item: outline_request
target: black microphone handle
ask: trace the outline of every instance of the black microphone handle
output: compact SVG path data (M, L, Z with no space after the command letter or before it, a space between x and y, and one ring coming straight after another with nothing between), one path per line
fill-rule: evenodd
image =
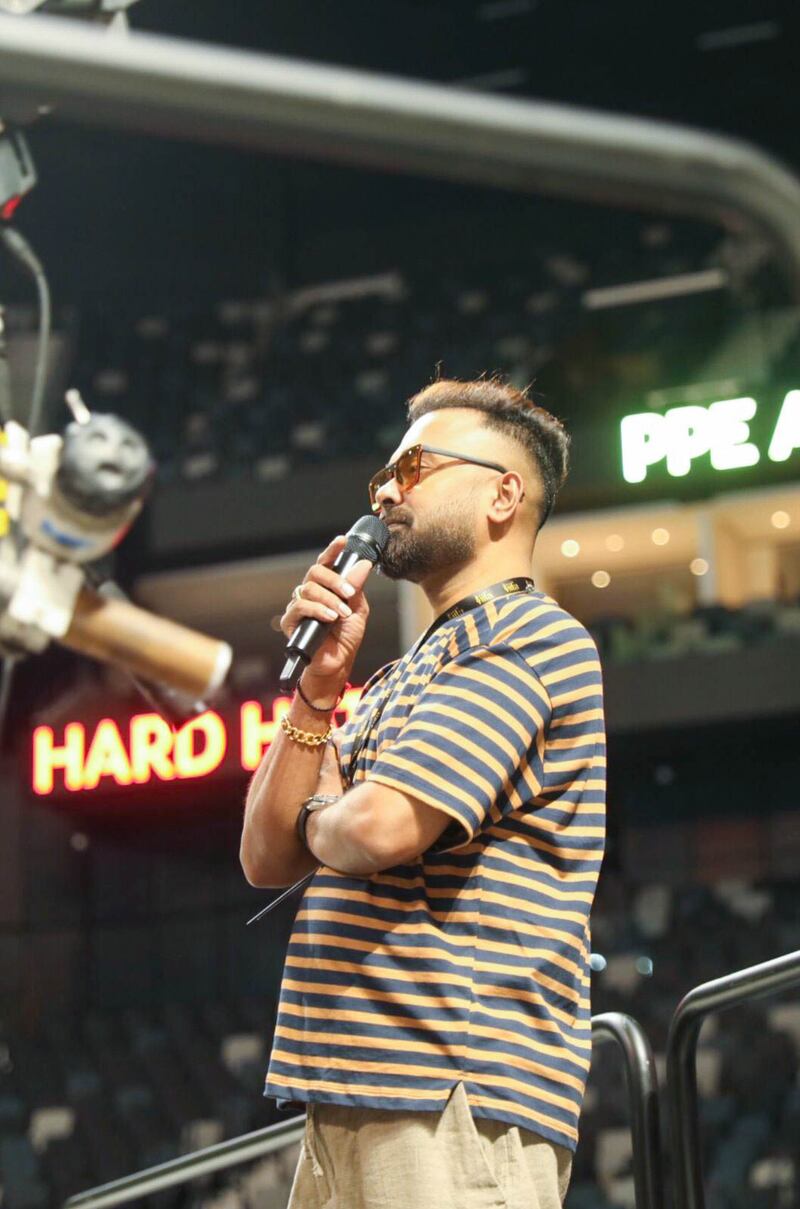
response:
M280 686L283 691L293 691L305 666L309 663L334 621L325 622L312 618L307 618L300 623L291 636L286 648L286 660L280 675ZM344 577L364 556L364 552L350 549L346 546L332 565L332 570Z

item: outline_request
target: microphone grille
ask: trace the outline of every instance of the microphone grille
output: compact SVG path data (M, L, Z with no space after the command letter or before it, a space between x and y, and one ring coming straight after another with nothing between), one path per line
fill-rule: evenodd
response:
M390 536L388 528L379 517L372 515L365 515L358 520L347 533L347 548L356 551L362 557L372 562L379 562Z

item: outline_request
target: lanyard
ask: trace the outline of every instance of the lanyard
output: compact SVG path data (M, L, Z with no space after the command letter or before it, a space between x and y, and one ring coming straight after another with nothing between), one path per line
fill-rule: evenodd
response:
M434 632L449 621L458 618L468 611L502 597L520 593L531 593L536 590L534 581L529 577L520 577L499 582L475 594L466 595L433 621L415 647L414 654L416 654Z

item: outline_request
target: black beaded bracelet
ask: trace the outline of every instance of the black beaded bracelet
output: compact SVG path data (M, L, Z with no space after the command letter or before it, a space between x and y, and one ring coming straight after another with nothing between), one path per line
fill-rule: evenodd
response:
M297 681L296 690L301 699L307 707L313 711L326 714L331 713L336 709L345 693L350 686L349 683L345 685L337 701L331 707L317 707L308 699L302 689L300 680Z

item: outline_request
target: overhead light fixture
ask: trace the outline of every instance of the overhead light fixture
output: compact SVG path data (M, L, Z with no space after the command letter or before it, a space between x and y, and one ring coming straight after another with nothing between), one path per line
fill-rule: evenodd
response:
M604 570L596 570L591 577L591 582L593 586L599 589L603 589L610 585L611 579L610 574Z
M659 527L653 530L651 536L653 543L659 546L666 545L670 539L670 534L668 530Z
M790 515L783 510L776 510L771 517L771 524L777 529L784 529L788 527L791 521Z
M709 569L709 564L707 560L698 557L692 560L689 568L692 574L698 577L705 575Z
M587 289L582 296L582 305L589 310L597 310L637 304L707 292L724 288L728 285L728 273L722 269L715 268L691 273L681 274L606 287Z
M570 558L576 557L580 551L580 545L576 540L568 539L563 542L561 546L561 552L565 557Z
M452 83L464 88L482 91L489 91L511 89L523 86L528 80L528 73L526 69L519 67L512 67L465 77L456 78Z
M776 20L765 20L706 32L697 37L696 45L699 50L704 52L730 49L759 42L772 40L780 34L781 28Z

